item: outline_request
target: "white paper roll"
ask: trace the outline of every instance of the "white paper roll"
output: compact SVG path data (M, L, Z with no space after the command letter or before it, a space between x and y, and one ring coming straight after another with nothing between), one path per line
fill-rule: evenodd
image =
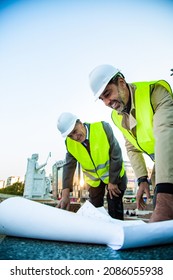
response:
M173 243L173 220L154 223L145 223L142 221L122 221L111 218L106 211L96 208L88 202L83 205L77 213L75 213L49 206L23 198L18 197L15 197L4 200L0 205L0 234L20 237L41 239L83 243L105 244L116 250L129 248L133 248Z
M115 242L115 238L119 245L122 243L122 228L111 223L100 220L90 217L84 217L75 213L49 206L23 198L15 197L4 200L0 205L0 234L21 237L41 239L64 241L86 243L107 244ZM116 230L120 233L115 237Z

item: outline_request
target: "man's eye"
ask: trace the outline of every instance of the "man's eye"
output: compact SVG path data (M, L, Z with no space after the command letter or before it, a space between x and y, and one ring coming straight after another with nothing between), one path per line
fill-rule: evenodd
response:
M104 94L104 98L105 98L109 97L110 93L110 92L111 91L107 92Z
M67 136L72 137L76 134L76 129L74 130Z
M110 93L110 91L106 91L103 95L98 98L103 101L105 99L109 97Z

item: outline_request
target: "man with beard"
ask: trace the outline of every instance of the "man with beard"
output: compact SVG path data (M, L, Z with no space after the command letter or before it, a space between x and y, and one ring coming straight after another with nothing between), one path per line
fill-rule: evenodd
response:
M137 209L145 209L145 203L143 198L144 192L148 200L150 198L150 194L148 178L148 174L143 154L146 153L155 163L153 170L152 182L155 187L155 207L149 222L155 222L165 220L173 219L173 166L172 162L173 156L173 96L171 88L167 82L163 80L147 82L143 82L127 83L122 73L116 68L111 65L106 64L95 67L89 76L90 82L90 86L94 94L95 100L99 99L103 101L105 105L112 109L112 119L115 124L125 136L127 153L138 180L138 189L136 198L137 202Z

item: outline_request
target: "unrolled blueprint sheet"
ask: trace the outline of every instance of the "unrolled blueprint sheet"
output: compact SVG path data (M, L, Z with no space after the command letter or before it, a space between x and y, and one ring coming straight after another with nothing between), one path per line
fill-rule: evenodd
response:
M84 243L105 244L116 250L130 248L140 247L160 244L173 243L173 220L154 223L145 223L142 221L123 221L112 219L104 208L96 208L91 204L88 201L75 213L49 206L20 197L14 197L4 200L0 205L0 234L20 237L41 239Z

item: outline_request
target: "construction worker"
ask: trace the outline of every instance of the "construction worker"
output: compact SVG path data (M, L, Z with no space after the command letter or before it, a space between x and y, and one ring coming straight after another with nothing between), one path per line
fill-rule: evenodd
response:
M172 165L173 154L173 96L171 88L167 82L162 80L147 82L137 82L130 84L126 83L124 76L119 70L111 65L106 64L98 66L92 70L89 76L90 86L94 94L95 100L99 99L103 101L105 105L112 109L112 119L115 124L125 136L126 142L127 153L138 180L138 189L136 198L138 209L144 209L146 205L143 199L144 192L149 200L150 194L147 169L143 155L145 152L155 163L155 178L153 181L156 186L155 192L156 196L155 198L156 204L149 222L155 222L165 220L173 219L173 163Z
M124 216L122 197L126 188L127 180L122 157L122 153L119 144L115 138L111 127L107 122L82 123L77 116L68 112L63 112L58 119L57 127L63 137L64 137L67 150L66 157L66 162L63 168L63 183L62 197L57 207L69 210L70 200L70 193L73 189L73 179L77 161L80 163L84 176L84 180L88 188L90 202L96 207L102 207L104 204L105 189L107 188L107 192L108 212L112 218L120 219L123 220Z

